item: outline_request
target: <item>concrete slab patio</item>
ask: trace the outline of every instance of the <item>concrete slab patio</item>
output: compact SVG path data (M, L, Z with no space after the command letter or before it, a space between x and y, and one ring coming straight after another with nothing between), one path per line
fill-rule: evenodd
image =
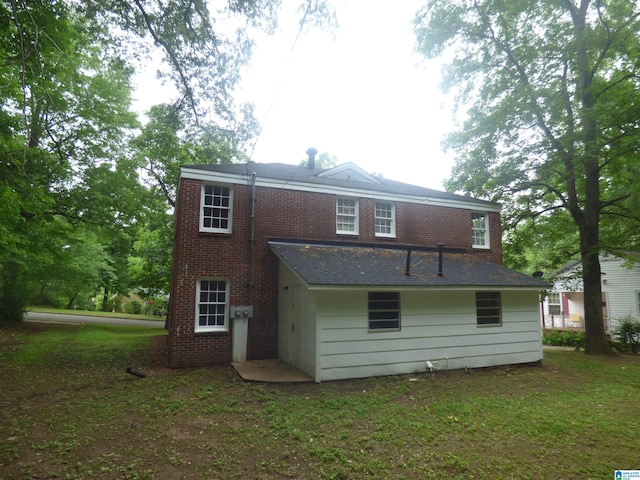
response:
M232 365L240 376L246 380L273 383L292 383L313 382L313 379L295 368L286 364L278 359L270 359L266 360L256 360L241 362L233 362Z

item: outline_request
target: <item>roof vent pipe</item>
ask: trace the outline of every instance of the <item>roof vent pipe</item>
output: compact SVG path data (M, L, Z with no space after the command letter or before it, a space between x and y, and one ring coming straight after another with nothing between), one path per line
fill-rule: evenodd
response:
M410 277L410 271L411 257L412 247L410 246L407 247L407 254L405 275Z
M437 244L439 257L438 260L438 276L441 277L443 276L443 253L444 243L439 243Z
M309 156L308 161L308 168L312 170L315 169L315 157L318 152L315 148L311 147L305 152Z

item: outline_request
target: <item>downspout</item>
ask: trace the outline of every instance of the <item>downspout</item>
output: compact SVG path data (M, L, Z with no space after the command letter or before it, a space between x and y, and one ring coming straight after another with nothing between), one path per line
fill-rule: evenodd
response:
M249 289L248 304L252 306L252 295L254 283L253 279L254 267L254 257L255 235L255 211L256 173L252 171L251 178L251 205L250 228L249 263L249 283L248 285Z
M443 253L444 243L439 243L437 244L438 250L438 275L439 277L443 277Z

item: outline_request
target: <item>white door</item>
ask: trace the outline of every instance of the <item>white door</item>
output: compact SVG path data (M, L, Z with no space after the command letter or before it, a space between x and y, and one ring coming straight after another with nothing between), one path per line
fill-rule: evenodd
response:
M301 341L302 325L300 320L301 318L301 289L300 285L291 285L290 305L289 328L289 364L297 368L301 369Z

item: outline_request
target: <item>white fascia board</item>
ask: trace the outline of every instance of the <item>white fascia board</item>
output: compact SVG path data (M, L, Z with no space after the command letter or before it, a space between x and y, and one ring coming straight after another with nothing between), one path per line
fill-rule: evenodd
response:
M477 285L479 286L390 286L368 285L308 285L309 291L369 291L373 290L380 291L414 291L418 290L443 291L533 291L538 292L546 290L544 288L528 286L519 287L511 286L507 287L487 286Z
M476 211L483 211L501 213L501 205L490 205L475 202L471 199L468 201L398 194L393 194L364 189L355 189L332 185L315 184L260 177L256 175L256 186L289 190L331 194L346 197L362 197L388 201L398 201L416 204L457 208L470 209ZM250 185L252 176L225 173L195 169L191 169L182 167L180 171L180 178L185 178L206 181Z

